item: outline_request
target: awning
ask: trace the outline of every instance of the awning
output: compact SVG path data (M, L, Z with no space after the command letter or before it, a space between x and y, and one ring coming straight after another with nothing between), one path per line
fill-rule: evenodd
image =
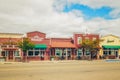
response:
M47 46L46 44L37 44L36 43L35 48L45 48L46 50Z
M101 47L104 47L102 48L111 49L120 49L120 46L112 45L105 45Z

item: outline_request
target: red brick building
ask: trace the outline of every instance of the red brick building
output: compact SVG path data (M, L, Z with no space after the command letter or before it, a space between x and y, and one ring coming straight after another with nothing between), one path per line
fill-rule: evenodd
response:
M46 34L41 32L35 31L31 32L28 32L27 34L27 38L29 38L35 45L34 49L28 50L27 59L30 60L48 60L49 58L49 42L50 40L46 38Z
M77 54L78 59L83 58L87 58L91 56L91 54L89 50L83 50L82 46L81 45L84 40L92 40L90 41L95 40L99 40L99 35L97 34L88 34L78 33L74 33L74 43L77 48L76 54ZM97 58L98 52L96 52L94 56Z
M75 59L75 49L76 47L72 41L74 40L71 38L51 38L50 41L50 54L51 56L55 56L55 59L60 60L65 60L63 59L67 60L70 60Z
M18 43L21 39L22 41L23 34L13 33L0 33L0 60L3 61L17 61L22 59L22 54L21 50L17 45L17 41Z

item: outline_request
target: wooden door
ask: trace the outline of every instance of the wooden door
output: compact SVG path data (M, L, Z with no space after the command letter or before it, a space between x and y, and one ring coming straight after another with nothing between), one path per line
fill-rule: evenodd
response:
M13 51L8 51L9 53L8 54L9 60L13 60Z

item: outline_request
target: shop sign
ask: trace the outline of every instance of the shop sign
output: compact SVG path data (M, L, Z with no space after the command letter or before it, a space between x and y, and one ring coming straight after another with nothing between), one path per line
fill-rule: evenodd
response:
M115 41L113 40L107 40L107 43L111 43Z
M34 41L42 41L44 39L40 37L36 35L37 36L32 37L31 40Z

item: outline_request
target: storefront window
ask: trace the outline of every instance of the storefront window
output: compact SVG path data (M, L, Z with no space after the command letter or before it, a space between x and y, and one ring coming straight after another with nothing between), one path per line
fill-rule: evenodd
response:
M39 51L35 51L35 56L38 56L39 55Z
M35 49L33 50L29 50L28 52L28 56L39 56L44 57L45 49Z
M33 56L33 51L29 51L28 54L28 56Z
M86 55L90 55L90 51L88 50L86 50Z
M119 50L114 49L104 49L103 54L106 55L115 55L117 53L115 52Z
M19 51L15 51L14 54L14 56L20 56Z
M62 50L60 49L55 49L55 55L57 56L61 56L61 54Z
M115 55L115 51L113 49L111 52L111 55Z
M107 51L103 51L103 54L106 55L107 55Z
M5 50L4 52L3 50L1 56L6 56Z
M78 49L77 52L77 56L81 56L83 52L82 53L82 49Z

